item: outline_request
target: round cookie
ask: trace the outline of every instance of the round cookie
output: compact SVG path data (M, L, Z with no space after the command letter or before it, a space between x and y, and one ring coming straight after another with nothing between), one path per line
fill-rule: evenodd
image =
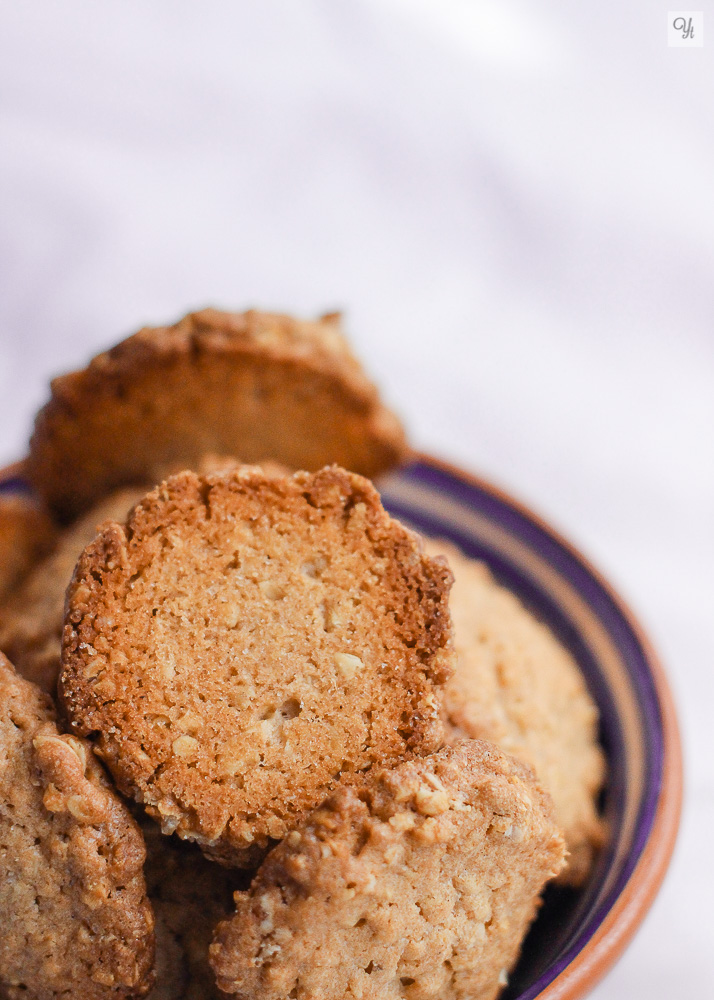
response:
M371 482L336 467L279 478L250 467L222 475L200 476L187 472L169 479L135 507L125 527L110 523L83 553L68 592L59 691L74 732L95 736L97 749L123 792L141 802L166 832L197 840L206 852L228 864L249 866L337 784L355 773L413 752L428 753L444 740L437 695L452 666L448 598L451 576L444 560L425 557L420 539L387 515Z
M597 813L596 802L605 774L604 756L598 741L598 711L574 659L554 635L527 610L512 593L496 582L485 565L470 559L448 542L427 540L425 549L433 555L446 554L455 578L450 598L457 658L455 670L443 693L444 708L453 739L467 737L491 740L532 767L551 796L569 853L568 863L559 880L577 886L588 876L596 850L604 839L604 825Z
M41 506L24 493L18 492L0 493L0 600L5 599L33 567L39 561L52 549L55 541L56 529L48 515Z
M396 417L381 404L376 390L349 349L336 314L311 322L255 311L237 314L208 309L189 315L172 327L146 328L93 359L86 369L53 380L51 399L37 416L27 467L31 481L60 519L71 519L120 485L151 479L151 471L160 466L194 467L199 457L208 451L239 456L248 463L271 458L294 469L317 469L332 461L371 477L400 461L406 453L404 433Z
M146 995L151 985L154 953L153 918L142 871L145 853L142 836L126 807L114 793L87 742L59 733L49 697L19 676L0 653L0 911L4 918L0 944L0 995L10 1000L32 997L36 1000L73 996L88 1000L115 1000Z
M219 988L244 1000L323 1000L328 997L380 1000L488 1000L496 996L515 963L525 932L536 912L542 886L563 864L564 846L548 799L525 767L488 744L468 742L366 776L362 784L339 789L268 855L248 892L236 893L236 914L218 926L210 955Z
M148 487L132 487L115 492L60 534L53 552L33 568L6 603L0 607L0 648L11 660L20 674L51 694L55 692L59 667L65 596L76 563L83 549L96 535L99 525L108 520L124 519L133 505L146 493Z

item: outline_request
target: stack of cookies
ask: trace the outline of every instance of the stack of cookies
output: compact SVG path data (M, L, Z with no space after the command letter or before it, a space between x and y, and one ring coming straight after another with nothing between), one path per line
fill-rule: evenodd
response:
M38 416L25 471L35 497L0 510L0 551L7 553L0 581L0 741L0 996L11 998L242 998L246 1000L490 1000L505 986L548 880L579 886L587 878L604 832L595 804L604 776L595 708L575 663L557 639L479 565L439 540L424 540L389 516L371 479L409 457L403 431L350 351L334 314L311 323L259 312L236 315L205 309L168 328L143 329L77 372L54 380L51 399Z

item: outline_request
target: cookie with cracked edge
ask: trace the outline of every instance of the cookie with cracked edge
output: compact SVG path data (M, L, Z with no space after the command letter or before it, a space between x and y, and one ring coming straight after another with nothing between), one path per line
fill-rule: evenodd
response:
M84 1000L113 1000L144 996L152 986L154 951L153 917L143 875L145 851L142 835L126 807L113 790L87 742L59 732L49 697L17 674L0 653L0 912L5 917L0 942L0 995L10 1000L80 997Z
M446 555L455 578L450 597L457 659L454 673L444 689L443 701L450 739L467 737L491 740L532 767L553 799L557 817L565 836L570 858L559 879L559 883L581 886L592 868L593 858L605 839L605 826L597 811L597 797L605 777L605 758L598 741L598 711L575 660L549 629L521 604L516 596L496 582L485 564L472 560L447 541L426 540L426 550L434 555Z
M253 310L240 314L208 309L188 315L172 327L146 328L93 359L86 369L54 379L50 400L37 416L27 467L29 478L59 518L69 520L121 485L148 480L154 467L178 464L188 469L205 451L239 456L244 462L259 462L269 457L294 469L316 470L328 463L338 463L370 478L403 460L407 451L402 427L396 417L381 403L377 391L348 347L336 313L311 322Z
M48 514L41 505L24 493L18 492L0 493L0 601L10 595L37 563L50 552L55 542L56 528Z
M523 937L538 908L542 886L563 864L564 846L549 800L527 768L488 743L466 741L430 756L367 775L361 784L339 789L268 855L248 891L236 893L236 913L218 926L210 954L219 988L244 1000L323 1000L327 997L372 1000L490 1000L498 994L517 959Z
M177 475L136 505L126 525L109 524L83 553L68 591L59 695L74 732L91 736L122 792L140 801L166 832L197 841L208 855L230 865L253 867L274 840L280 839L339 782L373 766L436 749L444 739L437 694L451 671L451 626L447 603L451 577L445 561L425 556L420 538L387 515L371 482L335 467L276 479L251 466L220 476Z
M72 525L60 533L53 551L33 568L14 592L0 608L0 647L23 677L37 684L46 692L54 694L59 671L61 640L64 617L65 594L78 558L85 547L95 536L100 525L107 520L125 519L131 507L149 490L148 486L127 488L114 492Z

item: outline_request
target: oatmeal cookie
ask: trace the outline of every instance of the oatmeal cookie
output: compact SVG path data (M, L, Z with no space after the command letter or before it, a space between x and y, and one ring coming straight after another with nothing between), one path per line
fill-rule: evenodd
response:
M488 1000L496 996L517 959L522 938L536 912L542 886L563 864L564 844L553 817L551 803L524 766L487 744L467 740L458 745L366 776L361 784L339 789L268 855L248 892L236 892L236 914L218 926L210 955L220 988L245 1000L323 1000L328 997L367 1000Z
M371 477L400 461L407 452L403 431L396 417L381 404L377 391L348 347L336 314L311 322L255 311L237 314L208 309L189 315L172 327L146 328L91 361L86 369L53 380L51 399L37 417L27 468L33 484L60 518L71 519L120 485L147 479L157 466L195 467L196 458L208 451L238 456L247 463L272 458L294 469L314 470L332 461Z
M452 738L472 737L492 741L531 766L552 797L570 856L559 881L577 886L582 883L591 869L594 853L604 839L604 824L597 814L596 801L605 773L604 756L598 742L598 711L572 656L545 625L539 622L512 593L496 583L485 565L470 559L449 543L429 540L426 549L432 554L446 554L455 577L450 599L457 653L456 669L444 692L444 706Z
M428 753L444 740L437 693L450 671L452 654L447 596L452 578L445 561L424 556L420 539L388 516L371 482L335 467L277 479L249 466L221 476L177 475L136 505L126 526L108 524L82 555L68 592L59 694L74 731L91 736L123 792L143 803L165 832L198 841L206 852L230 865L252 865L273 840L279 840L345 776L401 757L405 752Z
M41 506L24 493L18 492L0 493L0 601L4 600L22 580L26 575L52 548L55 541L56 529L48 515Z
M112 494L73 525L62 532L52 553L34 568L4 605L0 606L0 648L11 660L20 674L51 694L55 692L60 659L60 651L64 612L65 593L77 561L83 549L95 537L98 527L107 520L124 519L133 505L146 493L149 486L123 489Z
M0 653L0 914L4 915L0 941L0 994L8 1000L80 997L84 1000L105 1000L144 996L151 986L154 951L153 919L142 870L146 851L141 833L125 806L114 793L87 742L59 733L49 697L20 677Z

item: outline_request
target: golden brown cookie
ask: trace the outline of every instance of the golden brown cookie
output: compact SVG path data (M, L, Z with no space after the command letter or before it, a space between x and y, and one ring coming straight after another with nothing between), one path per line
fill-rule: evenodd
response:
M207 451L238 456L247 463L271 458L294 469L315 470L332 461L371 477L402 460L406 449L403 431L396 417L381 404L376 390L349 349L336 314L311 322L255 311L237 314L208 309L189 315L172 327L146 328L93 360L86 369L53 380L51 401L38 414L27 467L33 484L60 518L69 520L120 485L151 479L151 471L162 466L195 467L196 460Z
M496 583L485 565L470 559L449 543L429 540L426 546L431 555L446 554L455 577L450 599L458 658L456 668L444 692L444 707L453 738L469 737L490 740L531 766L552 797L570 855L559 881L575 885L581 884L590 870L595 850L603 842L604 826L597 813L596 802L605 774L604 756L598 742L598 711L574 659L554 635L527 610L512 593Z
M98 527L105 521L125 518L133 504L145 494L149 487L132 487L115 492L60 535L53 552L33 569L0 609L0 648L12 661L21 675L37 684L45 691L54 694L59 669L60 651L64 612L65 593L77 561L83 549L95 537Z
M366 1000L487 1000L496 996L518 957L521 941L537 909L542 886L562 865L565 847L552 815L552 805L526 768L491 745L466 740L455 747L366 776L363 784L338 790L267 856L249 891L236 893L236 914L218 926L210 957L220 988L245 1000L356 998Z
M7 660L0 654L0 913L4 917L0 943L0 994L8 1000L80 997L84 1000L105 1000L144 996L151 986L154 951L153 919L142 871L145 853L142 835L123 802L115 795L87 742L59 733L49 697L17 675Z
M0 601L10 595L25 576L52 548L55 541L56 529L48 515L41 506L23 492L0 493Z
M110 523L84 552L69 588L59 695L75 732L95 735L97 748L124 793L141 801L166 831L198 841L206 852L228 864L252 864L273 840L281 839L341 778L412 752L427 753L444 740L437 692L452 669L448 598L451 576L444 560L425 558L420 539L388 516L370 482L336 467L277 479L247 466L229 474L200 477L188 472L171 478L136 505L125 527Z

